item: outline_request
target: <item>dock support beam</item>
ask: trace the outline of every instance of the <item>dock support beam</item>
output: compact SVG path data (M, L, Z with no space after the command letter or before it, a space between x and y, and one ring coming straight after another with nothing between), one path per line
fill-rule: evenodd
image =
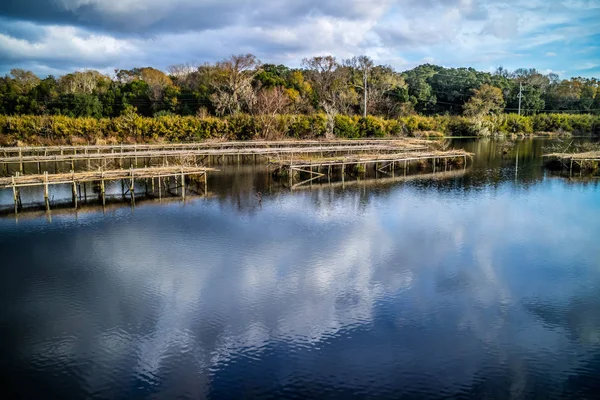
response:
M101 182L100 186L102 203L103 207L105 206L105 184L103 175L103 171L101 174Z
M48 173L46 170L44 173L44 196L46 208L47 211L49 211L50 207L49 201L49 197L48 178Z
M186 191L185 184L185 177L183 172L183 168L182 167L181 175L182 193L182 198L185 199L185 189Z
M13 175L12 180L13 193L14 201L14 205L15 215L19 214L18 213L18 196L15 181L14 177Z
M134 171L132 167L130 171L131 176L130 183L130 191L131 201L133 205L134 203Z

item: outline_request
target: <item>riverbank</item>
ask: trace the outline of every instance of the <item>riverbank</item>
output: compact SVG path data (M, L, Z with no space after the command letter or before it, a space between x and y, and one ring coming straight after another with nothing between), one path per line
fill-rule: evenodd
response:
M460 116L434 116L430 117L415 115L390 120L372 116L362 117L339 115L334 118L332 133L328 134L328 120L325 114L299 115L254 115L240 114L222 118L202 117L166 116L151 118L131 113L113 119L74 118L63 116L0 116L0 146L49 145L69 145L174 142L184 142L214 140L226 141L230 140L321 139L334 137L350 139L400 137L438 137L510 135L526 136L535 134L550 135L592 135L600 132L600 116L559 114L542 114L531 116L522 116L511 114L484 117L476 120Z

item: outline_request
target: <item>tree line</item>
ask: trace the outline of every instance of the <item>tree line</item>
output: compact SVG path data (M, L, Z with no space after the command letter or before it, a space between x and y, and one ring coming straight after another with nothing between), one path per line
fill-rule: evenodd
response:
M400 73L385 65L378 65L366 55L338 61L334 56L315 57L303 60L301 68L291 68L284 65L264 64L251 54L233 56L218 62L199 65L184 64L171 66L166 73L151 67L116 70L112 77L93 70L77 71L59 77L51 76L40 78L30 71L15 69L0 79L0 115L61 115L73 117L116 117L133 112L146 117L172 115L221 117L239 114L259 115L302 114L325 113L331 132L337 115L356 116L371 115L391 119L413 115L465 115L477 117L501 113L516 113L519 108L519 93L521 93L521 114L526 115L563 112L600 114L600 81L595 78L574 78L562 80L555 74L544 74L534 69L519 69L513 72L499 67L494 73L483 72L470 68L448 68L427 64Z

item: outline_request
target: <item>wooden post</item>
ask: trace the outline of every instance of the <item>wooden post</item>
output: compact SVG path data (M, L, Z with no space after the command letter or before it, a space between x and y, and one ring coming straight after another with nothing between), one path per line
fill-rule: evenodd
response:
M208 195L207 186L207 173L205 170L204 175L204 191L206 197Z
M48 179L48 173L46 170L44 173L44 195L45 201L46 209L48 212L50 208L49 199Z
M101 185L100 190L101 188L101 193L103 208L105 205L105 184L103 176L103 170L101 173Z
M75 181L73 178L72 187L72 196L73 200L74 208L77 209L77 186Z
M185 176L183 171L183 167L182 166L181 173L182 191L182 198L185 199Z
M570 164L570 175L569 175L571 179L572 173L573 160L571 157Z
M19 149L19 153L20 165L19 170L22 175L24 170L24 169L22 157L22 151L20 147Z
M159 175L158 180L158 186L159 200L161 200L162 194L161 182L161 178Z
M134 198L134 170L132 167L130 170L131 177L130 182L130 190L131 200L133 204Z
M38 161L37 166L38 174L41 174L41 163L39 162Z
M15 215L19 214L18 213L18 201L16 185L14 176L12 176L12 185L13 189L14 205Z
M437 172L436 171L436 158L434 158L433 161L433 173Z

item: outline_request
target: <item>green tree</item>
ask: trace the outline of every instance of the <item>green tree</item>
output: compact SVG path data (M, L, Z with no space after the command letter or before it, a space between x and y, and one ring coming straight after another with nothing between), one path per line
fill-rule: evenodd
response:
M473 117L479 117L494 114L498 114L502 112L504 108L504 98L501 89L484 83L479 89L474 89L471 97L464 107L464 111L465 115Z

